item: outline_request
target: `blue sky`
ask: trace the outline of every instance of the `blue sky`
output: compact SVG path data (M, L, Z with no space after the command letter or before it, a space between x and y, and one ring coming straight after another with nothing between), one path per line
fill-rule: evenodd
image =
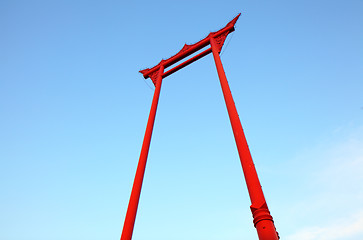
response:
M357 240L363 238L363 107L363 1L231 1L0 1L0 227L0 240L116 239L120 236L153 94L153 85L137 71L152 66L178 52L185 43L195 43L212 31L216 31L241 12L235 31L228 37L221 57L264 192L281 239L340 239ZM164 79L134 233L134 240L257 239L249 208L250 203L212 55L210 55Z

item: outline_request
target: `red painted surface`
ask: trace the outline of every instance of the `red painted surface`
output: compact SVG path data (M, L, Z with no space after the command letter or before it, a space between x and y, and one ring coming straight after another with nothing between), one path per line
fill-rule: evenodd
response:
M240 15L239 14L223 28L216 32L212 32L205 38L194 44L190 45L185 44L181 50L176 54L168 59L159 61L161 62L150 69L148 68L140 71L143 75L145 79L150 78L153 82L155 86L156 83L156 74L161 65L165 68L167 68L172 65L189 56L207 46L210 44L210 38L212 37L216 39L222 46L228 34L234 31L234 26ZM198 55L194 57L194 61L187 60L185 63L180 64L180 67L176 67L175 71L168 73L168 72L164 73L163 76L164 78L169 75L186 66L204 56L211 52L211 51L206 50L202 56L197 57ZM199 54L200 55L203 53Z
M221 47L214 38L210 39L213 54L219 78L232 128L240 159L252 205L250 206L254 219L254 223L258 233L259 239L264 240L277 240L278 236L271 216L266 203L265 199L258 177L249 149L239 117L227 80L219 54L221 49Z
M152 133L156 114L159 97L162 83L162 75L164 70L163 66L160 66L156 78L157 78L156 85L151 107L144 138L140 155L139 161L136 172L132 190L127 211L125 219L122 233L121 240L131 240L138 206L142 185L145 171Z
M128 207L121 237L121 240L131 240L136 216L147 159L153 128L161 86L162 79L205 56L212 52L215 62L232 128L248 190L252 204L250 207L253 217L253 222L258 234L259 240L275 240L279 239L262 190L258 177L248 146L238 114L226 77L219 54L222 48L227 35L235 30L234 26L240 15L240 14L223 28L216 32L210 33L207 37L196 43L191 45L186 45L176 54L170 58L162 61L157 65L150 69L145 69L140 71L145 78L150 78L156 86L141 152ZM200 50L209 45L212 47L181 63L175 67L164 73L164 69Z

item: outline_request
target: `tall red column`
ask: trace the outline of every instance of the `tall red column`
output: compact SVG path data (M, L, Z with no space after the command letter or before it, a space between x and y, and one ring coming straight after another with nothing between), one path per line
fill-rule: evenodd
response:
M250 206L254 219L253 221L257 231L260 240L275 240L279 239L278 234L275 228L272 217L269 212L261 186L258 177L242 127L227 80L219 54L221 47L212 36L210 40L212 51L221 85L233 132L239 155L248 190L252 205Z
M162 77L164 68L162 64L159 69L153 98L150 112L143 142L134 181L131 194L127 211L125 219L122 233L121 240L131 240L139 201L142 186L146 164L150 145L153 129L157 108L160 93L162 82Z

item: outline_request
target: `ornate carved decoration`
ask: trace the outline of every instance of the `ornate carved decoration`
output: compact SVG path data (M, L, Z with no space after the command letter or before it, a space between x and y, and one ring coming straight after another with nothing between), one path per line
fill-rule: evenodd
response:
M146 68L148 69L146 69L139 71L139 72L143 74L145 78L148 78L149 77L152 81L155 86L156 86L156 82L159 74L158 68L152 69ZM157 67L159 65L158 63ZM151 71L152 70L154 71Z
M157 79L159 74L159 71L157 70L155 71L150 74L149 75L150 78L155 86L156 86Z
M196 43L191 45L185 44L179 52L167 59L163 60L158 64L150 69L149 68L139 71L143 74L144 78L150 77L155 86L156 82L159 68L162 64L166 68L186 57L196 52L209 44L209 38L214 38L215 39L219 49L219 52L222 48L228 34L234 31L234 26L240 15L239 13L238 15L223 28L215 32L211 32L208 36Z
M220 52L224 44L225 40L226 39L228 34L230 33L228 32L226 32L222 34L215 38L214 38L217 44L218 48L218 52Z

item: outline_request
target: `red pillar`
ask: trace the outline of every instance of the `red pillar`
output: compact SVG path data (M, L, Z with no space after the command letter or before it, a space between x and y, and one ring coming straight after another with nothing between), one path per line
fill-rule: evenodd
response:
M234 102L226 77L219 54L221 47L212 36L210 42L212 47L212 51L225 101L231 124L240 159L248 190L252 205L250 206L254 219L253 221L257 231L260 240L275 240L279 239L278 235L275 228L272 217L268 209L260 183L258 177L242 127Z
M125 219L122 233L121 240L131 240L137 211L140 196L144 175L147 160L153 128L159 97L161 88L162 80L162 75L165 68L161 65L159 69L153 98L150 112L143 142L139 160L136 172L131 194L127 211Z

